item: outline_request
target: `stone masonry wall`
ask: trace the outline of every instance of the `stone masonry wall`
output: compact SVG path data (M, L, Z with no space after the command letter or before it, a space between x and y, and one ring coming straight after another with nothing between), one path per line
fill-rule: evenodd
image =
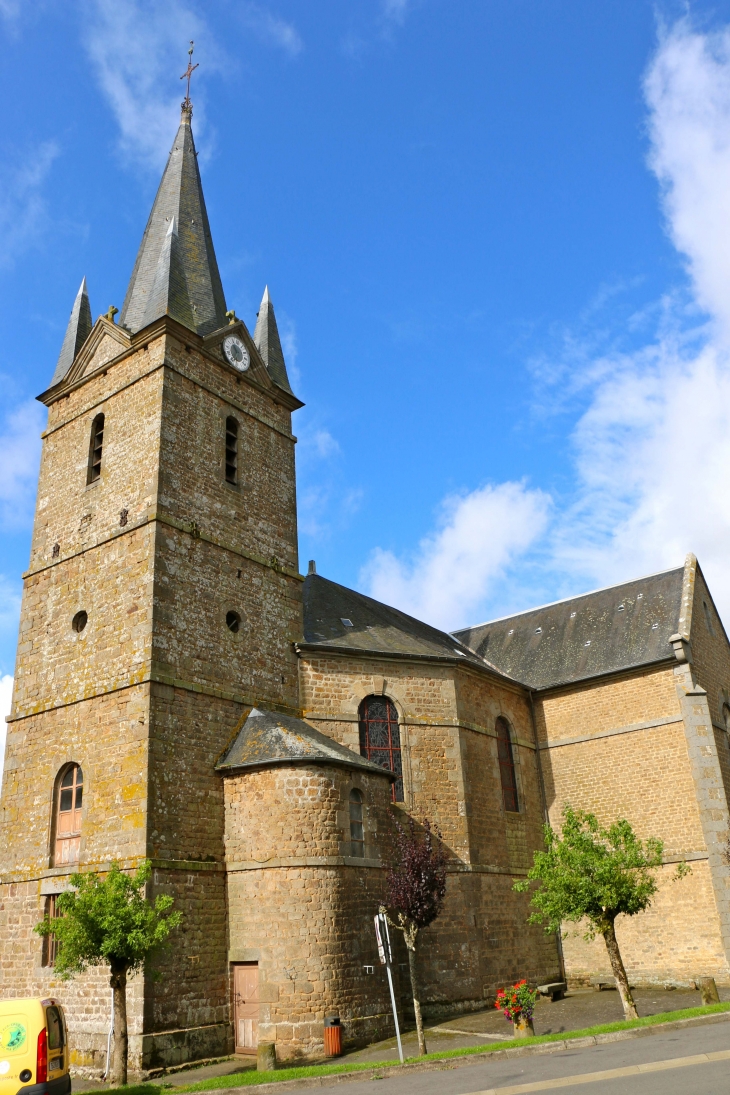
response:
M687 982L707 971L725 979L726 965L714 897L707 870L707 853L673 669L659 667L543 695L536 700L538 734L542 745L541 757L551 824L559 828L564 804L594 812L604 824L624 815L642 838L657 836L665 842L665 854L671 862L661 871L661 889L650 909L634 918L619 918L616 929L631 982ZM588 945L567 925L564 949L568 977L583 981L603 974L608 966L602 939ZM692 874L680 882L671 881L675 862L685 857L691 862Z
M84 770L84 805L80 868L105 867L112 858L131 869L147 854L154 860L154 888L173 893L185 920L168 953L161 957L163 980L135 983L130 1029L132 1068L145 1068L228 1052L230 1038L222 784L213 767L253 701L298 710L296 661L289 644L301 634L300 583L297 576L293 443L289 413L262 372L249 383L203 348L195 335L184 345L174 325L160 320L146 345L110 328L86 370L89 380L51 404L44 444L31 562L23 602L16 685L0 814L1 913L13 930L0 935L0 995L16 995L23 984L43 984L53 973L34 974L41 943L31 931L48 893L62 889L68 872L50 866L54 780L62 764L75 760ZM69 1025L77 1065L99 1067L106 1034L109 994L100 973L73 981L61 998L70 1000ZM224 483L225 416L233 413L241 421L240 488ZM105 416L101 478L87 485L91 423L101 410ZM80 608L89 614L85 630L76 634L70 622ZM237 635L225 626L229 609L242 616Z
M406 809L417 819L427 817L439 826L452 859L443 913L425 934L419 959L422 982L422 998L428 1015L447 1014L484 1005L506 981L525 976L542 981L558 977L560 969L555 940L525 923L529 912L527 896L512 893L513 880L523 877L532 861L532 851L541 846L543 811L529 705L523 692L494 678L457 667L354 656L316 655L309 651L300 658L301 695L305 716L319 729L357 752L359 748L357 713L360 702L367 694L385 692L398 708L404 757ZM507 718L512 728L520 804L518 814L504 811L497 753L495 722L499 714ZM404 1008L409 1008L406 964L401 969Z
M359 1043L391 1033L387 986L375 947L373 918L384 895L384 873L380 856L388 856L395 810L390 804L390 782L382 777L340 767L280 766L225 776L230 962L258 962L260 1007L259 1038L276 1041L279 1058L322 1054L324 1014L339 1013L348 1043ZM355 786L364 794L365 859L352 858L349 837L349 791ZM366 972L365 965L376 967L373 975Z

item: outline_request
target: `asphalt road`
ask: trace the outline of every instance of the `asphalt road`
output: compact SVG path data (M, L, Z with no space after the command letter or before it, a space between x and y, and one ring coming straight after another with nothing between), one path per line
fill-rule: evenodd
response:
M515 1095L535 1091L567 1091L589 1095L688 1095L730 1095L730 1021L707 1024L629 1040L551 1054L488 1061L449 1070L447 1061L439 1071L405 1073L380 1080L354 1081L336 1087L344 1095L490 1095ZM722 1054L722 1060L705 1060L704 1055Z

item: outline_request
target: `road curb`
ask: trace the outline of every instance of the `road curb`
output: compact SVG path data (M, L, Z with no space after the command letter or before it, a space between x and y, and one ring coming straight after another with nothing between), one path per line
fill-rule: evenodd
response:
M375 1065L371 1068L348 1072L252 1085L257 1092L282 1091L331 1086L341 1083L402 1075L404 1071L409 1072L450 1070L482 1063L487 1059L506 1059L516 1057L558 1053L570 1049L582 1048L641 1037L650 1036L672 1030L678 1030L698 1024L709 1024L730 1021L730 1012L724 1012L614 1032L537 1044L471 1054L465 1056L412 1062L401 1065L382 1067ZM211 1095L242 1095L242 1086L211 1089Z

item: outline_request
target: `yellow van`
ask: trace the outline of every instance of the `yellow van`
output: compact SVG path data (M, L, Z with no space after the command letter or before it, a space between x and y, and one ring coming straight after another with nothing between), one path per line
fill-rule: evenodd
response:
M54 999L0 999L0 1095L69 1095L71 1090L66 1026L62 1006Z

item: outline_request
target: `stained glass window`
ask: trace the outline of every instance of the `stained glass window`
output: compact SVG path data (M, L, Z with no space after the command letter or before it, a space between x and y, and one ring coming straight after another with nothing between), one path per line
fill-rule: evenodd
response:
M511 737L508 722L500 716L496 722L498 754L503 800L505 810L515 812L519 810L518 802L516 776Z
M360 751L362 755L385 769L395 773L398 777L392 788L392 801L404 801L402 757L400 735L396 708L386 696L368 696L361 702L359 715L360 721Z

